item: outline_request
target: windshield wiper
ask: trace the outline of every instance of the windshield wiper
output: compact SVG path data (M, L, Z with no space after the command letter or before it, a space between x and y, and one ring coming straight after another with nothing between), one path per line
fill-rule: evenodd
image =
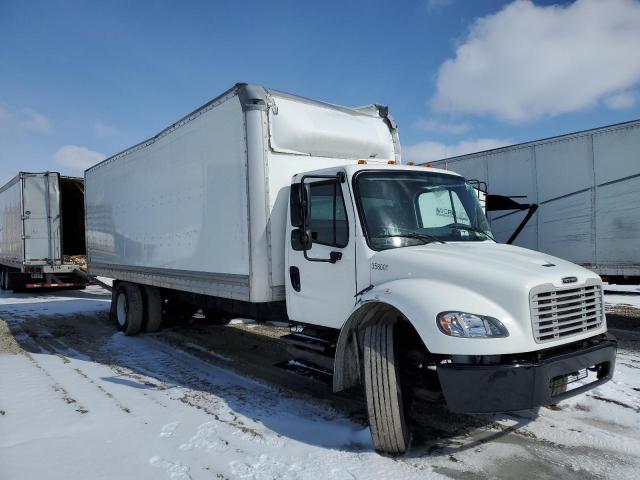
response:
M470 231L481 234L495 242L497 242L493 236L486 232L478 228L469 225L458 223L453 223L446 226L452 228L453 228Z
M446 242L434 236L426 234L411 233L401 234L378 235L373 238L392 238L396 237L417 239L422 241L425 244L436 242L444 244Z

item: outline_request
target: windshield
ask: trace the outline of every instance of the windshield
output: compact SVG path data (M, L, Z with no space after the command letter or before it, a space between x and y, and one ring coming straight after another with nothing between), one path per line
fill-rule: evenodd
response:
M459 241L482 241L494 238L478 199L478 192L461 177L430 172L363 172L356 177L355 186L359 210L366 236L371 247L377 250L436 242Z

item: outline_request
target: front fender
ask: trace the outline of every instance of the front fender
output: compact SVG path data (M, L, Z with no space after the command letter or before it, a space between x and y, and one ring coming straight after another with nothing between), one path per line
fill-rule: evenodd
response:
M361 295L354 309L356 311L371 302L390 305L402 313L413 326L430 352L436 354L459 355L491 355L524 352L534 349L529 318L516 318L500 305L476 292L446 281L420 278L415 280L410 278L390 281L379 285ZM457 338L446 335L439 330L436 323L437 314L444 311L460 311L489 316L499 319L509 331L509 338Z

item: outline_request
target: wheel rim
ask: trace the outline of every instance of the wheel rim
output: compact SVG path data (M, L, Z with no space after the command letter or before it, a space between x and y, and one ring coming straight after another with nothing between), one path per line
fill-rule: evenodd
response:
M126 322L128 308L127 303L126 296L122 293L120 293L117 298L116 309L116 315L119 326L123 326Z

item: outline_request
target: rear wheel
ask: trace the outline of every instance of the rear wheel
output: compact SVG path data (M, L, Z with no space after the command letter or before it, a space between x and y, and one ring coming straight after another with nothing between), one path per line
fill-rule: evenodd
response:
M127 335L132 336L140 332L143 320L143 300L140 287L136 284L123 282L118 285L115 297L115 313L118 329Z
M145 285L143 288L145 304L143 330L148 333L157 332L160 328L162 322L163 300L162 294L157 287Z
M7 289L7 284L5 276L7 270L6 267L2 266L1 268L0 266L0 289L3 291Z
M369 421L374 447L379 452L393 455L405 453L409 445L410 433L406 422L399 374L398 362L394 340L394 322L383 321L367 326L364 335L364 381Z

